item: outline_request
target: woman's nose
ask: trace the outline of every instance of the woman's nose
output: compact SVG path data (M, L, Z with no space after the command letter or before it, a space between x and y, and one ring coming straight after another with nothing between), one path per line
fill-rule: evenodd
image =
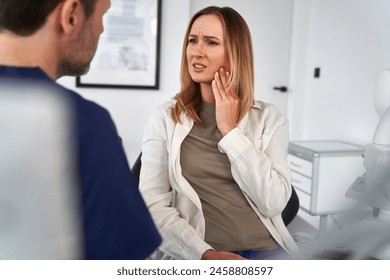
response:
M197 56L203 57L204 55L204 47L202 43L198 43L195 48L195 53L193 53Z

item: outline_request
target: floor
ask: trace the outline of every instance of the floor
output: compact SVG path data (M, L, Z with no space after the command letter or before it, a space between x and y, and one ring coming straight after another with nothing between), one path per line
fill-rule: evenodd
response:
M317 237L319 233L317 229L315 228L298 216L296 216L294 220L287 227L289 231L298 245L302 245L313 240Z
M288 225L288 229L302 251L304 252L303 259L334 259L338 260L345 259L390 259L390 238L388 233L390 230L390 215L382 213L379 219L374 217L371 212L364 211L364 212L340 216L335 215L328 217L328 227L326 232L319 235L319 230L298 216Z

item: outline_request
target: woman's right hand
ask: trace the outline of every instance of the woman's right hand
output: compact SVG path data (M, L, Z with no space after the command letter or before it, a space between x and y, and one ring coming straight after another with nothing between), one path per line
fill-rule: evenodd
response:
M201 258L203 260L246 260L246 258L244 258L241 256L240 255L225 251L218 251L208 250L204 252Z
M228 81L230 74L225 69L221 68L218 72L215 73L213 82L212 83L212 89L214 96L216 104L216 120L218 128L222 135L224 136L233 129L237 126L240 114L241 106L241 102L237 94L233 89L229 89Z

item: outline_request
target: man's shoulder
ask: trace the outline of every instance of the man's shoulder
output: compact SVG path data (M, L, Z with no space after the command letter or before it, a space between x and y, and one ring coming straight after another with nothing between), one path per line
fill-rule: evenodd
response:
M107 110L103 107L92 101L88 100L83 97L78 93L75 91L66 88L59 85L59 86L63 92L71 98L77 107L82 111L88 114L88 113L95 112L107 112Z
M89 125L93 125L93 122L98 122L107 121L111 122L111 117L107 109L96 103L92 101L86 99L79 94L75 91L66 88L59 85L63 93L68 96L73 104L75 112L75 116L80 123L84 126L87 122Z

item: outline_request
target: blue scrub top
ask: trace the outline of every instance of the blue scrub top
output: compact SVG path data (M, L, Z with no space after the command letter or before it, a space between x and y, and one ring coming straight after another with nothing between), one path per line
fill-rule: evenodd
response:
M74 116L74 136L77 146L77 157L80 183L81 205L81 218L83 229L84 251L86 259L145 259L161 244L161 238L139 192L138 187L131 173L121 141L114 124L107 110L100 106L83 98L78 94L61 86L53 81L40 68L31 68L0 66L0 77L8 80L17 82L19 86L26 82L26 91L31 85L31 81L38 81L56 94L64 95L70 99Z

